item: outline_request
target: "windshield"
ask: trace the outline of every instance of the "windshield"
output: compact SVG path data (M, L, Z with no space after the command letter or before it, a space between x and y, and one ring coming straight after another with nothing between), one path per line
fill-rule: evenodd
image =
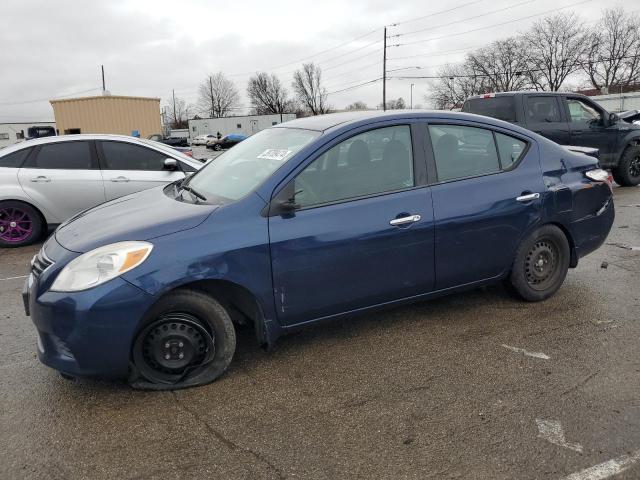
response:
M288 160L305 146L318 137L320 132L306 130L285 128L273 128L262 131L239 143L225 153L210 162L189 180L188 185L210 199L218 197L229 200L237 200L245 196L259 185Z

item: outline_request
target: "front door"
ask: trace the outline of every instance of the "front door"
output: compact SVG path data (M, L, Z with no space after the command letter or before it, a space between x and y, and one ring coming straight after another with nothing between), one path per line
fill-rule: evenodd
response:
M532 96L525 96L524 104L526 123L527 128L553 141L562 145L570 145L569 125L562 113L560 99L556 96L530 95Z
M60 141L37 146L18 173L19 182L25 192L56 217L57 222L61 222L81 211L105 202L105 194L102 177L96 159L93 145L91 141Z
M409 125L397 125L360 133L337 144L311 162L283 191L293 192L296 211L289 214L269 217L269 222L275 302L280 322L287 325L297 324L429 292L434 284L433 243L433 219L430 190L415 172L419 162L414 162L411 129ZM425 164L420 150L417 156Z
M164 163L168 156L160 151L126 142L114 141L98 141L97 145L103 171L103 175L107 199L111 200L122 196L169 183L184 178L184 173L179 169L172 171L164 169Z
M600 156L603 164L616 163L617 159L614 157L620 133L616 125L608 126L608 118L604 118L605 112L598 106L581 98L575 97L567 97L567 108L570 122L571 140L572 145L596 148L600 149Z
M428 128L433 154L432 160L437 171L438 181L432 188L435 225L435 245L436 289L442 290L498 277L510 268L517 247L524 233L537 223L541 217L542 194L545 190L541 177L537 146L525 138L487 129L449 123L445 124L430 124Z

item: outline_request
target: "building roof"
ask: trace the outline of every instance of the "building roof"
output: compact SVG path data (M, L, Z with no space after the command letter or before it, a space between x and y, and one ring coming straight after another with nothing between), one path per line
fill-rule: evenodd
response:
M91 100L124 99L129 100L133 100L156 101L160 102L160 98L154 97L125 96L113 95L97 95L99 96L78 97L74 98L56 99L50 100L51 105L52 104L56 103L73 102Z

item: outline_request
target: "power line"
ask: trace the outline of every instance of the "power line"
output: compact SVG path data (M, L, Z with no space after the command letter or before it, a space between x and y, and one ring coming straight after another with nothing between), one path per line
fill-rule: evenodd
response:
M429 53L397 57L388 58L388 61L399 60L421 57L431 57L444 56L449 54L454 53L473 50L473 49L480 48L480 46L473 46L471 47L467 47L445 51L441 51L437 53Z
M329 92L325 95L331 95L351 90L367 85L375 83L383 79L380 77L375 79L361 83L354 85L338 90L330 92Z
M593 0L582 0L582 1L561 7L544 11L539 13L515 19L508 21L468 30L464 32L461 32L444 35L427 39L391 45L396 47L428 42L441 39L462 35L492 28L532 18L539 17L539 16L577 6L591 1Z
M6 102L0 103L0 106L9 106L29 104L34 103L38 103L47 101L61 99L71 97L82 94L87 93L101 89L99 88L92 88L92 89L76 92L52 98L50 97L23 101L15 102Z
M467 21L476 19L491 15L521 6L522 5L534 2L539 0L526 0L519 3L513 4L506 7L495 10L466 18L443 24L428 27L408 32L391 35L390 34L390 38L412 35L426 31L428 31L447 26L449 26Z
M471 2L470 2L451 8L422 16L398 22L389 25L387 26L393 27L408 23L414 22L435 16L453 11L468 6L482 2L483 0L476 0Z

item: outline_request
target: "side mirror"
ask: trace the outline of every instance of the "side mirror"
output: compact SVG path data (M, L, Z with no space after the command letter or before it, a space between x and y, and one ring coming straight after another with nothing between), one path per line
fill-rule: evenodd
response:
M619 119L618 115L614 113L610 113L608 119L609 125L613 125L617 123L619 120Z
M290 215L300 208L300 204L296 203L295 199L296 193L294 189L296 183L292 181L279 192L277 196L273 198L270 204L268 216L286 215Z
M164 162L163 168L166 170L170 171L174 171L178 168L178 164L176 160L172 158L166 158Z

